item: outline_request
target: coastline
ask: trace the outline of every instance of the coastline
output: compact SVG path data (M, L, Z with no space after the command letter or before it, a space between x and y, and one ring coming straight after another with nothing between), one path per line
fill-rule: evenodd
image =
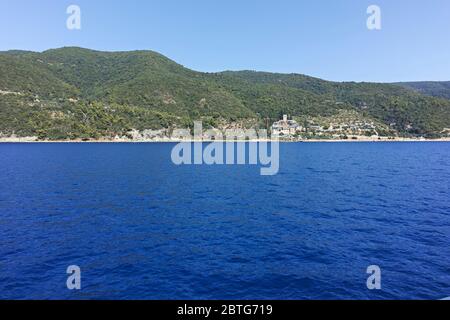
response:
M202 142L206 143L217 142L231 142L233 141L221 140L195 140L165 139L134 140L128 139L107 139L85 140L78 139L74 140L38 140L34 137L14 137L10 138L0 138L0 144L17 143L35 144L48 143L124 143L179 143L183 142L187 143ZM292 140L278 140L264 139L242 140L236 140L233 142L272 142L277 141L281 143L354 143L371 142L375 143L380 142L450 142L450 137L445 138L433 139L397 138L365 139L324 139Z

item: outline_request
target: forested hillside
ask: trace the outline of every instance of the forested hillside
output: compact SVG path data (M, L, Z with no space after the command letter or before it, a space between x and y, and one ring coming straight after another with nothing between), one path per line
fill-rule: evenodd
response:
M450 81L445 81L439 82L433 81L425 82L409 82L399 83L397 84L406 88L411 89L423 94L443 98L450 99Z
M288 114L294 117L334 116L345 110L357 112L360 116L385 123L402 135L423 135L437 138L445 128L450 128L450 100L421 94L415 90L392 84L360 83L337 83L297 74L281 74L247 71L238 72L204 73L192 71L153 51L113 52L102 52L79 48L62 48L39 53L23 51L0 52L0 131L3 135L36 136L42 139L85 139L123 135L133 129L138 130L192 126L193 120L203 120L206 125L216 126L220 123L232 123L251 119L262 124L279 118L281 114Z

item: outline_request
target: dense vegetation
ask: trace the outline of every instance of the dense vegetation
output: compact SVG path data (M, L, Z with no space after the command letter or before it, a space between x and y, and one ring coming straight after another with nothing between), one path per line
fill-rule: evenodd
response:
M84 139L124 135L133 128L139 130L191 126L193 121L201 119L213 127L218 123L255 119L264 123L267 118L271 121L279 118L282 113L298 117L306 116L315 117L320 116L331 117L343 110L358 112L362 117L371 118L391 126L403 135L415 135L438 136L443 129L450 127L450 100L423 95L417 91L396 85L368 83L337 83L297 74L278 74L248 71L215 73L202 73L189 70L157 53L149 51L117 52L101 52L78 48L63 48L40 53L21 51L0 52L0 132L5 135L38 136L43 139Z
M428 81L423 82L413 82L397 83L406 88L411 89L423 94L443 98L450 99L450 81L437 82L435 81Z

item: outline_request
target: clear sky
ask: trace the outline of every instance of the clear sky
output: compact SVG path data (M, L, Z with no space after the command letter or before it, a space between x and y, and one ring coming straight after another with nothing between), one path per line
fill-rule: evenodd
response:
M338 81L373 81L384 82L426 80L450 80L450 0L442 0L258 0L62 0L0 0L0 50L21 49L38 51L65 46L79 46L98 50L119 51L141 49L150 49L161 53L191 69L208 72L245 69L289 73L300 73ZM81 30L67 30L66 25L66 8L74 3L81 8ZM366 25L368 5L377 4L381 9L382 30L369 31Z

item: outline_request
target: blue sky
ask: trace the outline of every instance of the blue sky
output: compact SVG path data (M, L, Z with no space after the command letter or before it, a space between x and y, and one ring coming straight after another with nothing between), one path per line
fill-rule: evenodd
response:
M258 0L130 0L126 1L110 0L0 0L0 50L21 49L40 51L63 46L78 46L101 50L117 51L141 49L155 50L192 69L211 72L216 71L245 69L289 73L300 73L338 81L371 81L384 82L426 80L450 80L450 0L285 0L272 1ZM72 4L80 5L82 15L82 30L71 31L66 28L66 8ZM381 8L382 30L372 32L366 28L367 6L375 4Z

